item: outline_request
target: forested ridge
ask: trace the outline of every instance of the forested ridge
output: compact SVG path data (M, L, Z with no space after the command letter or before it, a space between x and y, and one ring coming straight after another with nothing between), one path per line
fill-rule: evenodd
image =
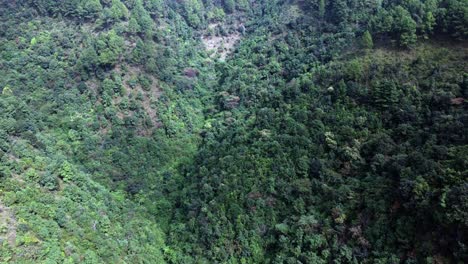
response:
M468 1L460 0L85 0L0 0L0 263L383 263L465 263L468 259L468 45Z

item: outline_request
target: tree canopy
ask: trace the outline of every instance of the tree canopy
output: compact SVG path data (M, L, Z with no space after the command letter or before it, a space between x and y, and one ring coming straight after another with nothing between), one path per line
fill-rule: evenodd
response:
M372 263L464 263L467 258L468 214L468 125L467 20L467 0L304 0L278 1L187 0L179 1L151 0L0 1L0 190L0 263Z

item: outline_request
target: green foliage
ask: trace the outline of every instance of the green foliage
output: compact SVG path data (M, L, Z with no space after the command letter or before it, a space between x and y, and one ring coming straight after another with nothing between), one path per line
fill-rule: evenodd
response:
M138 33L142 33L149 37L152 36L153 32L153 24L152 20L148 11L144 8L142 0L136 0L135 5L132 11L131 12L131 19L132 19L136 20L133 22L132 28L129 30L133 30Z
M468 222L466 99L468 95L464 40L466 34L466 0L359 1L325 0L289 1L170 1L156 0L54 1L0 1L0 88L0 262L25 263L456 263L462 263L467 257L465 239ZM222 37L226 48L231 48L229 40L240 38L222 60L210 56L203 47Z
M234 0L223 0L224 9L225 9L227 13L231 13L235 11L235 5L236 5Z
M372 37L369 31L365 31L362 37L362 44L364 48L368 49L372 49L374 45Z
M98 58L98 63L104 67L113 66L117 63L123 51L124 39L117 35L115 31L112 30L107 33L100 35L96 41L95 45Z
M91 0L89 1L85 1L83 8L85 10L86 14L85 16L90 17L96 17L99 15L103 8L99 0Z
M110 23L114 23L119 22L119 21L128 19L129 15L129 12L126 6L119 0L112 0L109 8L105 8L101 14L101 18L107 27Z
M72 181L74 174L72 170L71 164L66 161L62 164L62 165L59 172L60 177L61 177L64 182L68 182Z
M446 11L446 15L443 20L445 25L444 29L449 32L455 37L461 39L466 39L468 36L468 6L466 1L460 0L449 0L445 1L447 6Z
M13 91L12 90L9 86L5 86L2 90L2 95L5 96L9 96L13 95Z
M33 2L32 4L39 12L49 14L56 16L60 15L67 16L84 19L94 18L99 15L102 10L102 6L100 0L74 0L56 1L41 0L37 1L24 1L27 2Z
M320 0L319 3L318 11L319 15L319 16L322 20L325 16L325 0Z
M393 26L393 30L399 34L399 41L400 45L407 47L415 43L417 39L416 32L416 28L417 24L412 18L409 12L402 7L401 6L397 6L394 11L394 19L395 23Z
M207 15L208 20L211 22L223 21L225 19L226 15L223 9L216 7L212 9Z

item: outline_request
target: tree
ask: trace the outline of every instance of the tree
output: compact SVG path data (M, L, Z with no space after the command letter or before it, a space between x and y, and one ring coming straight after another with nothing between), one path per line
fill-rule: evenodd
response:
M319 15L320 19L322 19L323 20L325 16L325 10L326 12L325 7L326 7L325 0L320 0L319 3L319 7L318 12L319 10Z
M213 22L222 21L225 19L225 13L223 9L222 8L214 7L213 7L211 11L208 14L208 16L209 22Z
M85 0L84 9L86 12L86 16L89 17L96 17L102 10L102 6L99 0L91 0L90 1L86 1Z
M422 28L423 26L424 37L427 39L430 34L432 34L434 26L436 25L436 20L432 12L427 12L424 18L423 24Z
M464 39L468 37L468 6L465 0L449 0L448 5L446 19L446 30L451 33L455 37L460 39Z
M128 19L129 13L129 12L125 5L119 0L112 0L112 3L110 8L106 8L102 14L101 18L103 21L106 27L111 23L115 23L121 20L125 20Z
M86 47L83 51L78 61L79 68L83 69L82 70L81 72L83 77L85 76L89 76L91 73L94 74L98 65L98 56L94 46L94 43L88 43ZM88 78L83 78L86 79Z
M119 20L123 20L128 18L129 16L129 12L126 6L119 0L112 0L111 12L111 16L115 21Z
M114 30L112 30L107 33L101 34L96 42L96 48L98 56L98 62L103 66L112 66L116 64L122 52L123 52L124 40L122 37L118 36Z
M362 38L362 44L364 48L368 49L372 49L374 44L373 45L373 41L372 36L368 30L366 30L363 35Z
M199 0L189 0L184 2L185 17L191 26L196 28L200 27L204 20L204 17L203 13L204 9L203 3Z
M162 0L149 0L147 1L146 2L146 9L152 14L150 15L155 15L159 13L163 12L164 8L164 1Z
M141 0L136 0L135 5L132 11L132 17L135 18L138 23L140 29L142 33L143 33L147 36L151 36L153 33L153 22L150 15L149 15L148 11L144 8L143 3Z
M249 1L247 0L238 0L237 3L237 7L238 9L243 11L247 11L249 7Z
M234 0L224 0L223 3L224 3L224 7L227 13L231 13L235 11L235 4Z
M8 86L7 86L5 87L4 87L2 91L2 95L9 96L9 95L13 95L12 89Z
M398 6L393 10L394 18L394 26L393 31L399 35L399 44L404 47L408 47L415 43L417 39L416 31L417 27L416 22L412 19L411 15L407 10L400 6Z
M128 32L135 34L141 32L141 28L139 24L138 23L137 19L132 15L129 21L128 28Z

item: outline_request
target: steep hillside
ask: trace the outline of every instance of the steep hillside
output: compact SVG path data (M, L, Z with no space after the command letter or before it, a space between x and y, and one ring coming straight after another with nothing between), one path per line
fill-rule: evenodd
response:
M467 258L468 214L468 70L468 3L464 0L400 0L396 1L318 0L238 0L122 0L0 1L0 262L14 263L465 263Z

